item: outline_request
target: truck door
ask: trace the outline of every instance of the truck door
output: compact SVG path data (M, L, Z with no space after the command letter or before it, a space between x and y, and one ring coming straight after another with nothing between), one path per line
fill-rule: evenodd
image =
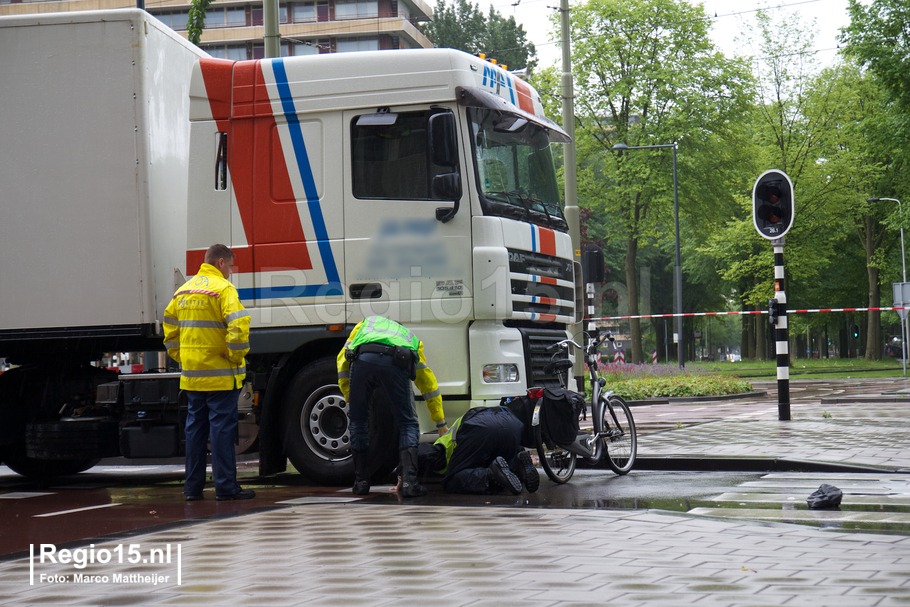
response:
M253 294L253 306L262 308L258 316L263 326L282 326L345 322L341 278L343 274L343 218L341 212L340 113L298 114L283 61L249 63L259 68L253 90L246 96L251 102L246 117L234 118L234 128L245 145L235 145L235 166L249 167L245 196L237 196L245 233L234 235L250 244L252 269L253 282L250 289L241 291ZM235 187L241 187L235 176Z
M437 209L452 209L454 201L439 194L437 176L456 174L459 182L464 182L464 161L457 166L439 166L434 163L428 147L428 121L432 115L444 112L457 115L457 109L422 106L344 112L344 153L346 176L344 183L345 249L345 294L351 323L372 315L383 315L408 325L424 342L429 366L435 370L444 394L468 394L468 360L467 321L472 317L470 207L466 202L448 222L437 219ZM457 146L462 146L459 130Z

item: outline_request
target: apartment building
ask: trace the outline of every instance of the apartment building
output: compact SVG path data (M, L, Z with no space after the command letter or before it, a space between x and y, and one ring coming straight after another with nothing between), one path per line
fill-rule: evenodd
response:
M306 0L280 2L281 55L288 56L322 53L431 47L432 43L416 28L418 23L429 21L432 17L432 8L423 0ZM263 3L238 0L215 0L206 12L206 27L201 38L201 46L213 56L235 60L258 59L264 56ZM8 15L136 7L135 2L120 0L61 0L46 1L0 0L0 15ZM185 0L146 0L144 9L185 37L190 3Z

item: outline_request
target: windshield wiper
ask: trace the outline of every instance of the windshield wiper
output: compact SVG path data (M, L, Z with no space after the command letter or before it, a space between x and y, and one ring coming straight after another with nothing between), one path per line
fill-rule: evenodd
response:
M531 196L526 196L519 192L515 191L494 191L487 194L503 195L513 200L513 198L519 202L521 207L525 210L526 218L530 219L532 213L543 213L546 217L546 224L551 227L555 222L564 223L562 219L552 215L547 208L547 204L541 200ZM530 208L532 204L540 205L540 210Z

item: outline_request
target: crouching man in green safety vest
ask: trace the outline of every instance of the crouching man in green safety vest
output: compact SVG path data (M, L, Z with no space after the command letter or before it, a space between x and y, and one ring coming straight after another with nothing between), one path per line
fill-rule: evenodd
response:
M444 417L441 397L435 376L426 363L422 342L408 329L396 322L380 316L374 316L365 319L355 326L337 359L339 386L349 405L349 417L355 472L353 494L366 495L370 490L368 453L369 449L369 405L372 395L376 393L387 402L399 428L399 469L402 480L401 494L405 497L425 496L427 490L417 482L417 447L419 440L419 426L410 382L414 381L421 392L440 436L448 430Z
M442 482L443 490L449 493L489 494L504 489L515 495L521 494L523 487L531 494L539 488L540 478L529 452L520 446L523 424L508 407L474 407L453 423L450 431L431 444L421 442L418 452L420 473L437 472L444 475Z

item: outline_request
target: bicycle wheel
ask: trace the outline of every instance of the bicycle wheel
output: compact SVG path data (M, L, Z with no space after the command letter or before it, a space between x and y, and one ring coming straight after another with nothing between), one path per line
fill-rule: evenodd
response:
M608 435L604 437L603 447L606 451L608 465L616 474L623 475L629 472L634 465L637 452L637 435L634 421L628 404L619 397L614 395L609 398L608 405L604 406L603 421L603 426Z
M551 450L547 447L542 438L540 426L534 428L534 434L538 456L541 464L548 477L556 483L561 484L568 482L573 475L576 467L577 455L559 447Z

